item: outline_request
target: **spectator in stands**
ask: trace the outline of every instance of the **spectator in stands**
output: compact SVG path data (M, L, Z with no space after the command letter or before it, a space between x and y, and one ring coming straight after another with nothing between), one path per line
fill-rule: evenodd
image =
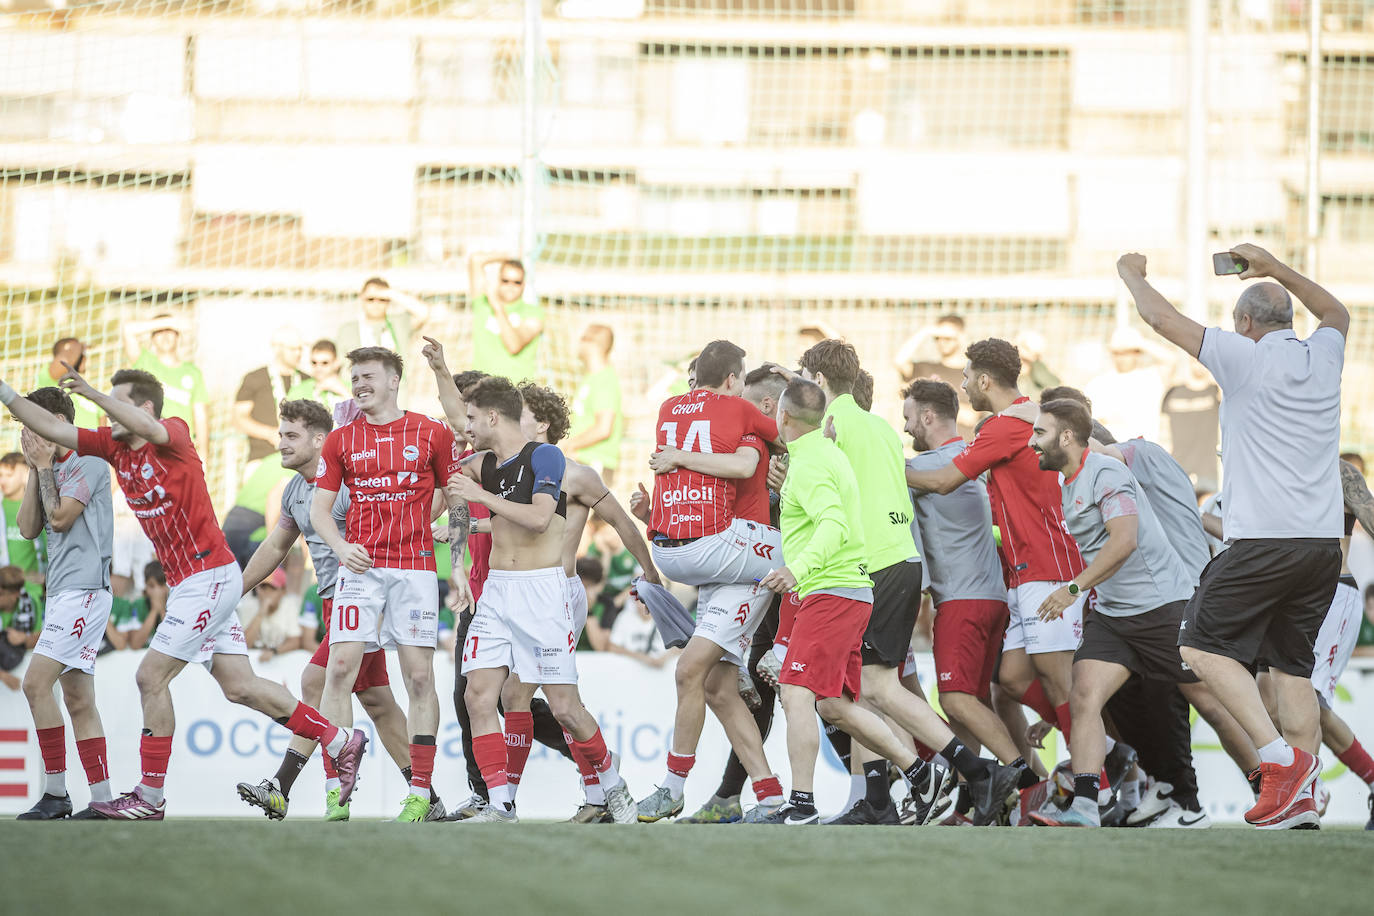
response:
M18 514L28 483L29 467L22 453L12 452L0 457L0 504L3 508L0 518L0 564L17 566L24 572L26 581L41 584L44 580L43 571L46 567L46 531L33 541L23 537L18 524Z
M515 381L537 378L538 353L544 327L544 310L537 302L526 302L524 298L526 273L523 264L512 256L496 253L476 252L469 256L469 299L472 311L473 368L495 376L504 376ZM496 284L492 286L488 273L491 266L496 266Z
M153 632L165 614L169 590L163 568L156 560L144 565L142 572L144 584L140 596L133 600L115 596L100 653L125 649L136 650L146 647Z
M294 327L284 326L276 329L271 338L272 362L252 370L243 377L235 398L233 421L235 428L248 437L249 447L247 475L254 471L254 464L275 452L278 439L278 407L295 385L306 377L299 370L303 346L299 332Z
M66 337L57 341L52 348L52 359L46 370L40 371L33 388L52 387L60 387L60 380L68 372L67 365L79 373L85 373L86 349L84 344L76 337ZM80 428L96 429L100 424L100 412L90 401L83 398L73 398L75 409L74 425Z
M1108 345L1113 368L1089 382L1083 391L1093 404L1094 417L1121 441L1142 436L1151 441L1158 441L1164 389L1163 367L1172 366L1176 354L1149 343L1134 327L1122 326L1113 331Z
M319 402L332 412L335 405L351 397L347 384L340 375L341 360L336 346L332 340L322 339L315 342L311 349L307 376L296 383L287 394L287 400L309 399Z
M594 602L590 608L582 637L577 647L578 651L590 650L599 651L607 651L609 647L609 628L613 620L602 620L603 606ZM576 559L575 570L587 596L599 596L604 585L605 577L604 567L598 558L587 556Z
M264 649L258 660L265 662L276 655L302 648L302 601L288 592L286 571L279 567L241 601L238 611L241 620L245 621L244 638L250 648Z
M650 667L662 668L669 657L661 637L650 613L643 603L632 597L628 599L622 612L618 614L610 631L608 651L628 656Z
M415 337L431 317L431 306L413 295L391 287L385 278L374 276L365 280L359 295L357 318L341 326L335 337L338 354L343 355L361 347L380 346L406 356Z
M584 332L579 343L578 354L586 373L571 404L571 424L568 438L562 444L562 449L576 460L595 469L609 487L614 485L614 472L617 467L624 426L620 385L617 373L610 363L610 355L614 341L614 331L604 324L591 324Z
M21 680L11 672L19 666L26 654L36 646L42 628L42 612L36 585L25 581L24 571L14 565L0 566L0 682L15 692L21 688Z
M921 329L901 346L895 359L895 365L904 382L909 383L918 378L927 378L946 382L958 392L960 401L957 432L967 440L972 440L974 427L978 419L978 413L972 409L963 386L963 373L966 362L964 351L965 321L959 314L948 314L939 318L935 324ZM933 340L937 360L921 359L922 350Z
M1044 363L1042 358L1046 348L1045 337L1037 331L1028 329L1021 332L1015 342L1021 358L1022 372L1018 380L1020 390L1034 401L1038 402L1043 391L1048 388L1059 386L1061 382L1060 378Z
M282 493L294 473L282 468L279 456L275 454L250 465L250 473L239 490L234 504L224 518L223 529L227 543L241 567L246 567L248 561L269 531L276 526L279 517Z
M641 571L633 556L624 546L623 542L612 527L596 516L592 516L589 523L591 534L586 556L596 559L604 566L604 583L599 593L594 597L589 592L589 602L595 606L602 625L608 629L612 628L614 618L625 605L634 579Z
M1215 490L1219 478L1217 453L1220 431L1219 423L1221 391L1206 368L1195 359L1184 357L1179 383L1168 389L1163 398L1162 413L1168 422L1172 455L1188 474L1195 486Z
M164 386L164 403L161 419L176 417L188 423L198 452L204 457L210 444L208 415L209 395L200 369L180 354L189 326L184 319L163 313L150 320L126 322L123 329L124 352L135 368L151 372ZM149 334L149 346L143 348L138 341L145 334Z

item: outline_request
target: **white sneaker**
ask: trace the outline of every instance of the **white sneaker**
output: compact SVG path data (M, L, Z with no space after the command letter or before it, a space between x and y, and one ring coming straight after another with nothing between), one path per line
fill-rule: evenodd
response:
M1210 818L1205 811L1193 812L1188 811L1176 803L1172 803L1168 809L1147 824L1147 828L1166 828L1205 829L1211 826Z
M1315 782L1313 787L1314 797L1317 813L1319 818L1324 817L1328 808L1331 796L1329 790L1319 777Z
M1172 799L1173 786L1167 782L1155 781L1144 794L1135 810L1128 816L1126 822L1128 826L1137 827L1147 825L1151 820L1168 812L1174 807L1178 807Z
M627 786L623 779L619 785L605 791L606 807L616 824L631 824L638 822L638 811L635 801L630 795Z

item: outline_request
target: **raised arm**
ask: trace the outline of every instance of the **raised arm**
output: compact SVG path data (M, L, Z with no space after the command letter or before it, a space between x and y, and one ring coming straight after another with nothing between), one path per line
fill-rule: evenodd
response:
M1345 306L1326 289L1279 261L1266 250L1251 244L1241 244L1232 249L1231 253L1246 260L1248 269L1239 276L1241 280L1262 277L1270 278L1280 283L1310 311L1320 322L1319 326L1333 328L1344 337L1348 334L1350 315Z
M1361 526L1367 533L1374 534L1374 497L1371 493L1364 478L1355 466L1343 460L1340 463L1340 475L1344 501L1347 511L1354 515Z
M717 478L732 479L746 479L753 476L758 466L759 452L755 447L742 446L732 453L706 453L690 452L666 447L654 453L649 460L650 468L657 474L667 474L679 468Z
M418 331L428 322L432 313L432 308L430 304L407 292L392 288L390 291L392 302L399 304L411 317L413 331Z
M442 344L433 338L426 336L422 338L426 342L421 352L435 375L440 402L445 414L445 418L455 435L463 436L466 425L466 418L462 397L456 385L452 374L446 362Z
M23 397L6 383L0 380L0 400L15 418L42 438L71 449L77 448L77 427L69 423Z
M1146 257L1140 254L1128 253L1120 257L1117 263L1118 273L1132 295L1139 315L1155 332L1176 345L1193 357L1197 357L1200 353L1205 329L1202 325L1182 314L1146 280Z
M61 387L73 394L82 396L96 404L113 420L119 422L137 437L157 445L167 444L171 437L163 423L137 405L115 399L107 394L97 391L67 363L63 362L68 371L61 381ZM43 437L64 445L68 445L37 430ZM77 443L73 442L69 447L75 448Z
M490 299L489 291L487 287L486 270L487 265L502 260L503 256L488 252L478 251L470 255L468 261L469 283L469 303L482 296L486 296Z

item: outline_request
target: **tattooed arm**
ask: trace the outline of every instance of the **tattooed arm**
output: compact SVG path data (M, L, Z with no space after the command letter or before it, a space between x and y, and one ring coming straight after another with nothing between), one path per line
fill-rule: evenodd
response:
M470 511L468 502L446 487L445 493L448 506L448 525L453 574L449 602L451 609L458 612L473 605L464 556L470 529Z
M1346 510L1355 516L1367 533L1374 534L1374 498L1364 478L1357 468L1348 462L1341 460L1340 465L1340 474L1342 489Z

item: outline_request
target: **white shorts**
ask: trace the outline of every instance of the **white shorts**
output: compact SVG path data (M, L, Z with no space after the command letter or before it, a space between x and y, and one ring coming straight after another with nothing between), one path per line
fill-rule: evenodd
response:
M1077 650L1082 639L1084 600L1086 596L1082 595L1066 609L1061 617L1053 621L1041 621L1036 613L1048 596L1068 583L1050 582L1026 582L1008 591L1009 620L1003 646L1004 651L1024 648L1028 655L1062 651L1073 652Z
M573 619L575 637L579 639L585 627L589 611L589 602L585 587L579 577L571 576L566 579L569 592L569 601L570 609Z
M719 646L725 653L721 660L744 666L749 656L753 637L772 599L772 592L756 583L744 584L724 584L704 585L699 588L696 615L696 626L692 636L707 639Z
M400 645L433 648L437 646L439 610L438 581L435 571L373 568L360 575L340 567L333 599L329 636L329 643L360 642L365 644L365 652L396 647Z
M1330 706L1334 699L1336 687L1352 655L1361 625L1363 610L1359 590L1343 583L1337 586L1331 607L1324 620L1314 644L1315 663L1311 679L1314 687L1326 706Z
M467 675L473 670L506 668L526 684L577 684L575 653L576 641L568 578L560 567L528 571L490 570L462 651L462 674Z
M917 659L913 648L908 646L906 654L902 664L899 670L899 678L904 678L917 673Z
M93 675L95 660L102 642L112 605L112 592L107 588L95 590L71 589L48 595L43 618L43 628L34 652L56 661L65 666L63 673L74 670Z
M171 657L212 667L214 654L248 655L248 649L236 610L242 595L242 572L235 562L193 574L171 588L168 595L166 614L154 633L150 647Z
M695 586L719 584L752 584L783 564L779 529L737 518L724 530L676 547L653 546L652 552L660 573L675 582Z

